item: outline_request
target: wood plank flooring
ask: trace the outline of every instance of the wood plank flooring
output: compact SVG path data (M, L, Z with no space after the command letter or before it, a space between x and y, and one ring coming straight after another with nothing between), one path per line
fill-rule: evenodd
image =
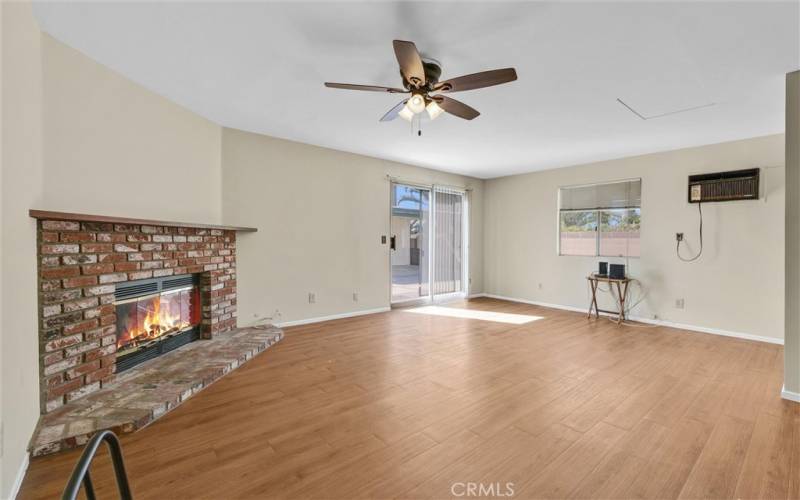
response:
M122 440L135 498L445 498L468 491L466 482L483 485L472 492L486 497L512 493L518 498L798 498L800 488L800 405L781 400L782 350L779 346L658 327L619 326L605 319L588 320L581 314L488 299L478 299L446 307L539 316L539 320L518 324L410 313L404 310L289 328L285 340L150 426ZM19 499L58 497L79 453L74 451L32 460ZM101 498L116 497L106 453L97 456L93 474Z

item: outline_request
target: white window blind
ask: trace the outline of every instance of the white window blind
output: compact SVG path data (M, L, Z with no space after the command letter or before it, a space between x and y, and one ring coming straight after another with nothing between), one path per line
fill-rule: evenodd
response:
M641 179L630 180L608 183L560 188L559 198L560 202L560 210L592 210L638 208L641 206Z
M433 295L459 292L463 291L463 260L464 250L463 246L465 211L464 192L444 187L434 187L434 264Z

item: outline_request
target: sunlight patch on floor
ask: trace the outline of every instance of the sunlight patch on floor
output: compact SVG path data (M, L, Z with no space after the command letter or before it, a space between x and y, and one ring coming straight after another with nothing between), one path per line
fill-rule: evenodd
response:
M421 307L405 309L401 311L413 313L440 316L489 321L513 324L524 324L545 318L540 316L516 314L470 309L452 308L437 306L425 306Z

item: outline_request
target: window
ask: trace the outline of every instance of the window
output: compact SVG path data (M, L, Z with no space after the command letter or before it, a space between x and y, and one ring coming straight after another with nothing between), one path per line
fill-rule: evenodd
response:
M597 255L597 235L596 231L597 223L597 211L561 211L560 216L560 255L576 255L593 256Z
M641 179L609 183L559 188L559 254L579 256L629 257L640 256Z

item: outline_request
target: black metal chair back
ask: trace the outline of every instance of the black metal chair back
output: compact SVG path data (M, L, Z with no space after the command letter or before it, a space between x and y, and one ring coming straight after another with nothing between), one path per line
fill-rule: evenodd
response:
M89 469L91 464L100 445L104 440L108 445L113 465L120 498L124 500L133 500L126 472L120 443L117 437L112 431L105 430L95 434L88 442L75 467L63 493L62 500L75 500L83 484L87 500L96 500L94 489Z

